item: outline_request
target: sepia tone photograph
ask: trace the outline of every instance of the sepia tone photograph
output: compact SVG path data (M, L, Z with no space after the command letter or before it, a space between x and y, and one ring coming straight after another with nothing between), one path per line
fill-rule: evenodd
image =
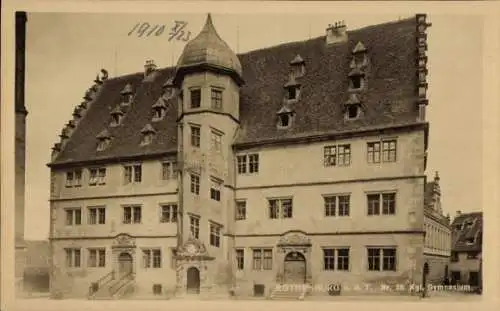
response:
M396 301L415 302L481 302L483 297L483 188L484 16L409 10L398 12L317 12L271 13L256 12L224 13L207 5L196 12L77 12L16 10L12 12L15 74L13 79L14 153L12 222L13 292L18 307L33 310L38 306L69 301L94 304L121 301L147 303L151 300L181 307L187 301L230 301L236 303Z

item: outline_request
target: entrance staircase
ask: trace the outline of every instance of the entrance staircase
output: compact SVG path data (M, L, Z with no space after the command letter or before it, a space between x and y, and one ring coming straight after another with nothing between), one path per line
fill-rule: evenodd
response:
M115 271L111 271L96 282L90 286L89 291L88 299L95 300L104 300L125 299L133 295L135 291L135 280L134 273L129 273L119 277L117 277Z
M272 300L304 300L308 293L308 286L305 284L298 285L293 285L289 286L285 285L277 285L271 293L269 298Z

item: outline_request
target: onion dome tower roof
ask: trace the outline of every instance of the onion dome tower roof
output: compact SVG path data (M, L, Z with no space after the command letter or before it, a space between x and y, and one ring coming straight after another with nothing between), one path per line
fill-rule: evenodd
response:
M196 37L187 43L177 63L177 69L176 82L178 82L180 77L186 72L191 72L196 69L200 68L206 70L224 72L232 76L237 81L242 82L242 67L238 57L227 44L218 34L213 24L212 19L210 14L208 14L204 27Z

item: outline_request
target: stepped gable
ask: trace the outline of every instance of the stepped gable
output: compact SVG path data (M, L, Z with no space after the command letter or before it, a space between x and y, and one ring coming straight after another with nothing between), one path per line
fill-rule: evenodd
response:
M275 46L238 55L241 64L244 84L240 92L240 117L241 131L235 142L237 144L358 130L416 123L418 114L417 106L418 94L417 65L417 19L413 18L363 28L348 32L348 42L327 46L325 36L303 41ZM165 118L154 125L157 135L154 142L147 146L140 147L141 128L152 120L152 107L162 93L162 87L168 79L174 77L176 68L159 69L154 81L143 82L144 72L108 79L103 83L97 96L69 140L50 165L62 164L174 152L177 148L177 95L169 99ZM365 110L362 118L355 120L344 120L343 104L349 99L349 75L353 49L360 40L365 45L370 63L370 72L367 78L368 87L363 96ZM284 131L276 127L276 113L282 106L285 93L283 87L290 78L290 63L299 54L303 60L306 68L305 75L297 79L301 84L300 98L293 106L295 117L293 125ZM121 101L120 92L128 82L132 85L135 97L120 127L110 127L110 113ZM98 152L96 148L96 136L107 127L113 138L110 145L106 150Z

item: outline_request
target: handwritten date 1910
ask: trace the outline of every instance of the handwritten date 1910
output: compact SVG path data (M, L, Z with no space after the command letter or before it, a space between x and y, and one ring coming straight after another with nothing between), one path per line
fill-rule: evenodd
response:
M132 28L128 34L128 36L135 34L139 37L149 37L153 35L155 36L159 36L163 34L165 30L166 26L157 24L156 25L152 25L146 22L138 23ZM183 21L174 21L175 24L170 30L168 41L177 40L188 41L191 35L191 31L186 31L185 28L187 26L187 22Z

